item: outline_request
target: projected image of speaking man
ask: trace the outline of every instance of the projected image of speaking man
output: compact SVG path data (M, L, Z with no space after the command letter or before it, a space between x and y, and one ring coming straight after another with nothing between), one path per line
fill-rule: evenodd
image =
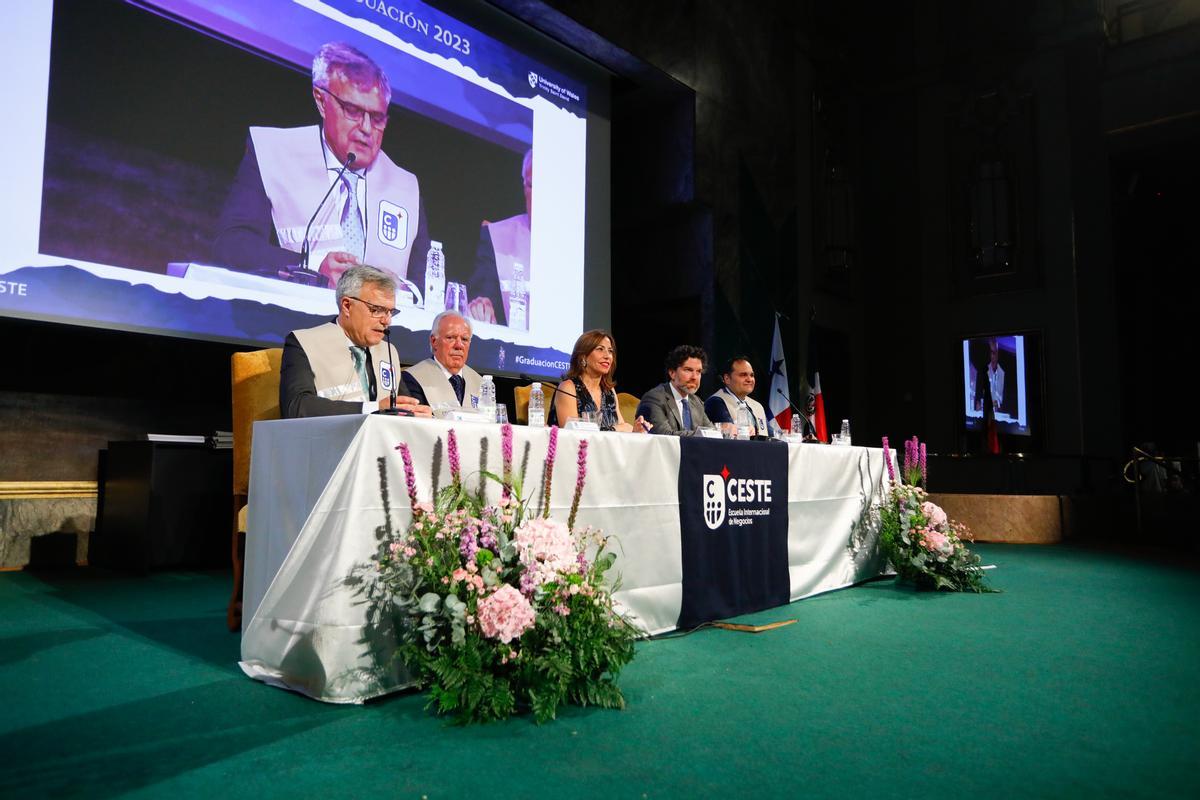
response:
M312 95L321 123L297 128L250 127L246 152L221 215L213 255L218 262L245 271L287 279L294 275L310 218L316 215L308 234L310 256L307 264L333 285L347 268L365 262L406 280L411 265L422 265L429 247L429 233L416 176L397 165L380 149L388 122L391 88L387 76L372 59L346 43L327 43L320 48L312 63Z
M531 213L533 186L533 151L528 149L522 161L521 178L525 203L525 213L482 225L476 255L475 269L468 287L469 296L468 315L475 320L525 329L529 328L530 302L526 296L523 318L514 320L511 305L516 265L520 265L527 292L531 276L530 247Z

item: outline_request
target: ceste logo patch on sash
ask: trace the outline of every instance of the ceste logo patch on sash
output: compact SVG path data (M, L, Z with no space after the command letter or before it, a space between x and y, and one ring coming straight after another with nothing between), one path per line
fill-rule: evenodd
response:
M408 245L408 224L409 214L404 208L385 200L381 200L379 206L379 213L378 238L384 244L397 249L405 249Z

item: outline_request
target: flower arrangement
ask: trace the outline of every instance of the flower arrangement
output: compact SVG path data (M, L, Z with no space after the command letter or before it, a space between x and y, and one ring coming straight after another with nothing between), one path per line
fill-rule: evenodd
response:
M541 515L533 513L521 490L525 471L513 472L511 427L501 426L502 475L480 472L503 485L499 504L488 505L482 491L474 495L465 489L454 430L446 437L452 483L438 491L433 502L419 502L409 446L399 444L413 518L407 531L393 534L380 550L379 575L391 599L399 642L396 650L420 685L429 689L429 706L464 723L490 721L529 709L538 723L552 719L563 702L623 709L625 700L617 684L618 673L633 658L636 630L613 608L612 588L604 580L616 557L606 550L607 539L593 528L575 529L574 521L586 479L587 441L579 443L575 492L569 524L549 518L550 481L557 452L557 429L553 429L538 495Z
M899 577L925 589L983 592L991 590L985 585L979 557L971 552L964 543L972 540L967 526L949 519L943 509L928 500L925 488L927 477L926 446L915 437L905 442L904 462L898 482L886 436L882 444L889 480L881 513L880 543Z

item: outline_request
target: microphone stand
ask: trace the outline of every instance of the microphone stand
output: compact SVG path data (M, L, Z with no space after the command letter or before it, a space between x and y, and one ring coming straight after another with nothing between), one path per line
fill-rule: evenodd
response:
M349 152L346 159L346 163L340 168L329 188L316 208L306 227L301 249L299 266L293 267L286 267L281 271L288 280L303 285L329 288L329 282L326 277L308 267L310 252L309 236L311 227L324 204L337 186L345 172L356 162L356 153Z
M392 347L390 340L390 322L385 331L385 339L387 346L387 354L391 371L390 392L390 407L377 410L375 414L394 416L405 416L410 417L414 416L413 411L407 408L396 407L397 389L397 383L399 379L400 371L396 362L396 354Z
M788 404L795 413L799 415L803 423L803 427L809 431L806 435L802 429L802 437L804 441L815 442L820 441L816 438L812 423L807 416L791 400L780 388L775 390Z

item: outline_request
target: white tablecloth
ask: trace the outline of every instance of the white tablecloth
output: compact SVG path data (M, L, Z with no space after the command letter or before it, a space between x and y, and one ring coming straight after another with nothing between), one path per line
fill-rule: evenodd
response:
M251 676L331 702L357 702L410 685L407 674L386 655L390 645L385 636L374 641L375 656L364 643L365 602L346 579L371 561L377 550L376 528L385 523L377 459L385 458L393 526L402 530L411 520L398 442L407 441L413 454L420 500L431 500L435 449L452 426L457 430L463 472L469 485L477 482L481 453L486 450L488 471L500 473L500 426L372 416L348 416L255 423L253 438L244 595L242 667ZM653 635L674 629L681 603L681 562L678 502L679 439L667 436L574 432L560 430L551 504L553 515L565 521L573 494L579 441L589 439L588 477L576 525L592 525L616 537L620 586L614 597L642 630ZM886 474L881 449L789 444L788 487L790 598L794 600L853 584L879 575L885 564L877 548L877 515L870 513ZM528 443L527 493L536 491L549 439L548 430L515 426L513 467L518 469ZM448 485L450 471L443 451L438 467L438 486ZM489 498L499 499L499 484L488 481Z

